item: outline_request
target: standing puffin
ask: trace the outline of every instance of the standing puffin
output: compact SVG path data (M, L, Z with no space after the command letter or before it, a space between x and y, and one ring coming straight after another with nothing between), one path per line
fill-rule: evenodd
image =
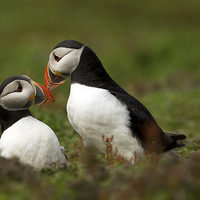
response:
M0 140L0 156L7 158L17 157L22 163L27 164L31 166L36 169L39 169L48 167L53 163L66 163L67 159L64 149L60 145L58 140L55 134L50 127L33 117L28 108L34 104L44 104L49 103L54 101L53 95L43 86L33 81L27 76L12 76L5 79L0 86L0 121L2 132Z
M85 146L94 148L99 154L106 154L105 142L101 139L103 135L109 138L113 136L114 138L112 143L113 149L117 149L119 154L129 161L134 161L136 157L139 158L143 156L144 152L149 152L162 153L174 148L184 146L184 144L180 144L176 141L187 138L182 134L176 134L164 132L162 130L158 125L151 114L144 105L121 88L107 73L98 57L90 48L79 42L71 40L65 40L54 47L50 54L48 64L45 71L45 76L44 78L47 89L52 90L62 84L63 84L67 77L71 77L71 85L70 94L67 105L67 113L70 122L76 131L83 139Z

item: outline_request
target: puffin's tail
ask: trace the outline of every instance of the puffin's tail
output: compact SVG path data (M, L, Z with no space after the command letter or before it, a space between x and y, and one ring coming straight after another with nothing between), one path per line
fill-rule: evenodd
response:
M163 132L167 135L170 136L173 141L166 149L166 151L171 150L171 149L185 146L185 144L182 144L178 143L178 140L182 140L188 138L183 134L178 134L166 132Z

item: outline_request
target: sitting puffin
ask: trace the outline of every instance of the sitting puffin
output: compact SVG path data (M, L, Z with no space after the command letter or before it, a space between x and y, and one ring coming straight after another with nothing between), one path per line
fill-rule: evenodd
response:
M7 158L17 157L22 163L27 164L31 166L35 169L38 169L50 167L52 163L56 163L65 164L67 159L64 149L60 145L58 140L55 134L50 127L33 117L28 108L34 104L44 104L49 103L54 101L53 95L43 86L33 81L27 76L12 76L5 79L0 86L0 122L2 130L2 134L0 140L0 156Z
M52 90L65 82L66 78L71 76L71 83L70 94L67 105L67 111L69 120L76 131L83 139L85 146L94 148L99 153L104 155L106 152L105 142L102 140L102 136L109 138L113 137L113 149L117 149L119 154L129 161L134 162L138 158L142 157L145 152L149 152L162 153L174 148L184 146L184 144L180 144L176 141L187 138L182 134L177 134L164 132L158 125L151 114L144 105L121 88L107 73L98 57L90 48L79 42L71 40L65 40L54 47L50 54L48 64L45 71L45 76L44 78L47 89Z

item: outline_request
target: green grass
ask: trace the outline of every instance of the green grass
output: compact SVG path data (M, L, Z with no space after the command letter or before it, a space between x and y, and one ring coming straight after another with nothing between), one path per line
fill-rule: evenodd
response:
M106 159L99 156L96 157L81 146L79 135L73 129L67 119L66 109L70 80L52 92L57 102L49 105L32 107L31 112L35 117L49 125L56 133L61 144L65 147L72 162L64 170L58 167L40 172L34 172L26 166L21 165L17 160L10 160L0 159L0 199L64 199L105 199L195 199L199 199L200 175L200 141L199 119L200 101L200 28L199 24L200 16L199 12L200 2L194 0L188 1L184 0L140 1L127 0L123 1L116 0L88 1L66 1L62 0L54 1L27 1L23 0L17 1L8 0L0 4L0 22L1 26L0 37L0 59L1 67L0 80L3 81L7 76L25 74L43 85L43 77L49 54L55 45L65 39L74 39L86 44L96 52L110 76L131 94L141 101L150 111L163 130L186 134L188 138L185 142L188 146L164 155L159 158L153 155L144 158L141 162L131 167L128 163L120 163L116 161L114 165L110 165Z

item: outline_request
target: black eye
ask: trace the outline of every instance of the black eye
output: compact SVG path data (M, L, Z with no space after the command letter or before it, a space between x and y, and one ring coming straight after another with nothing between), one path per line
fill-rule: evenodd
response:
M57 56L54 54L52 55L54 55L54 59L58 62L61 58Z
M20 92L22 91L22 87L21 83L18 83L17 91Z

